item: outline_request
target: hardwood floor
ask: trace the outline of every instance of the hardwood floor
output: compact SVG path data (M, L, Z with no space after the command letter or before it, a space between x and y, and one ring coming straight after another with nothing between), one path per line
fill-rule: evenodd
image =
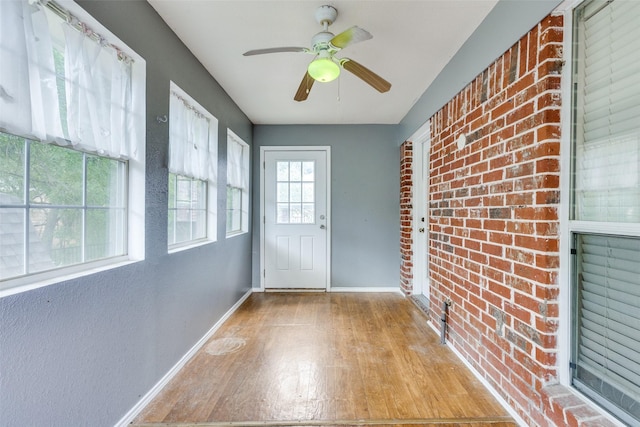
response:
M515 427L516 423L446 346L442 346L437 335L426 323L426 316L407 299L398 294L348 293L255 293L245 302L133 422L134 426L362 426Z

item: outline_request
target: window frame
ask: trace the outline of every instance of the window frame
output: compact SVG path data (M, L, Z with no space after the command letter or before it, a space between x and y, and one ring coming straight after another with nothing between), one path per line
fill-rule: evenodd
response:
M304 225L315 224L315 215L316 201L315 197L316 183L315 179L316 161L298 160L276 160L276 187L277 191L276 202L276 224L281 225L288 225L295 224ZM299 180L295 174L296 179L292 179L292 164L300 164ZM305 164L312 164L311 171L312 179L305 179ZM292 201L293 186L299 187L299 200ZM292 206L299 207L300 217L300 221L296 221L296 216L292 215ZM279 176L280 164L286 163L286 178ZM305 207L311 207L311 221L305 220ZM280 219L280 212L286 211L286 221ZM307 189L306 195L309 196L309 186L311 189L311 200L305 196L305 186ZM280 190L281 186L287 191L281 195Z
M250 175L250 146L232 131L227 128L227 178L229 175L229 147L231 143L239 143L242 147L242 167L243 178L246 183L246 188L229 185L227 181L226 211L228 215L224 216L227 220L225 224L226 236L228 238L248 233L249 229L249 195L251 186ZM229 189L241 191L240 220L240 227L233 230L228 230L229 223L228 219L229 211L229 201L228 193Z
M86 262L7 279L0 281L0 298L25 292L69 280L94 274L144 260L145 256L145 185L146 167L145 163L146 107L146 61L76 3L68 0L60 0L56 2L77 18L118 48L133 61L131 68L131 94L132 100L130 121L133 125L130 132L131 144L136 147L137 154L126 160L125 181L126 192L126 248L125 255ZM92 153L67 147L72 150L90 155L97 155ZM30 139L27 134L18 136Z
M215 182L203 180L186 175L176 174L168 171L167 182L169 186L170 175L178 176L198 181L204 182L205 188L206 205L205 226L205 237L179 242L169 243L169 235L167 234L167 242L168 253L173 253L218 241L217 240L217 178ZM170 97L172 92L175 92L195 110L200 114L207 118L213 128L212 132L215 136L216 156L214 160L216 167L215 169L217 174L218 155L219 149L218 128L219 124L218 119L188 94L174 82L170 80ZM169 204L167 204L167 233L169 232ZM171 121L171 117L169 117L169 122Z
M226 230L227 236L237 234L242 232L243 219L242 210L242 204L243 192L241 188L228 185L226 195L227 199L226 218ZM229 225L233 223L236 215L238 216L238 222L239 226L230 229ZM234 206L230 207L229 205L233 200ZM233 198L229 196L232 193Z
M169 199L168 214L168 246L170 250L186 246L191 246L200 242L207 241L208 232L207 227L209 222L208 218L209 210L209 198L208 194L209 186L207 182L196 178L176 174L169 172L169 198L172 193L171 184L172 176L175 177L175 188L173 189L174 199L174 207L172 208L171 198ZM191 238L186 240L180 241L171 240L171 212L174 212L174 221L173 228L174 240L177 233L177 218L181 212L191 215L195 212L199 211L204 212L204 236L194 238L192 234L193 233L192 226L190 232ZM179 180L188 181L191 195L188 201L190 207L184 209L177 206L180 202L178 192ZM202 194L205 200L203 208L193 208L193 185L202 185Z
M574 93L574 85L576 69L576 51L577 38L576 11L587 4L590 0L572 0L564 3L556 10L563 13L564 23L563 51L567 64L563 67L561 81L561 90L563 102L561 110L561 193L567 196L560 205L560 265L564 266L560 272L560 284L559 305L560 321L558 329L558 365L560 384L571 388L578 394L593 403L593 407L617 424L620 413L605 403L605 399L595 399L577 388L573 383L572 363L574 363L576 339L577 315L577 257L574 253L574 243L579 235L605 235L615 237L640 237L640 224L630 223L616 223L601 221L587 221L573 219L575 198L574 189L574 141L576 133L574 112L577 108Z
M605 234L594 232L583 233L574 231L571 234L572 244L572 252L575 251L574 259L571 265L572 273L571 291L572 299L572 314L571 323L572 327L571 346L571 360L572 364L578 364L579 346L578 339L581 335L578 329L579 325L578 304L580 304L581 296L580 282L576 274L580 271L579 264L580 246L579 242L580 236L584 236L606 238L611 237L624 239L629 238L638 240L634 236ZM583 378L577 378L572 370L571 383L571 387L608 412L610 416L613 416L631 425L639 421L627 413L621 408L612 403L611 400L602 395L588 386ZM617 383L602 382L610 389L620 390ZM578 368L572 365L572 369Z

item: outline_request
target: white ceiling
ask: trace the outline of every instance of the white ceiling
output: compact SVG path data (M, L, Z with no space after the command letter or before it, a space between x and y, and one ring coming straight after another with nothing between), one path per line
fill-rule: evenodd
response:
M498 0L304 0L271 1L267 0L147 0L251 120L254 124L397 124L405 115L495 5ZM348 46L336 56L354 59L392 83L391 91L381 94L348 72L343 70L339 79L331 83L315 83L307 101L297 102L292 99L313 56L301 53L282 53L244 57L243 53L252 49L287 46L310 47L311 37L322 29L314 17L316 7L328 3L338 9L338 17L329 30L336 35L356 24L369 31L374 39Z

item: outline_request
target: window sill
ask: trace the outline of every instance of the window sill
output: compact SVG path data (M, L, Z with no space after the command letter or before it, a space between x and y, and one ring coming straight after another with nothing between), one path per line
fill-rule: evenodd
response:
M227 239L230 238L237 236L243 235L248 233L248 231L241 230L243 231L236 231L225 234Z
M0 299L6 297L26 292L51 285L67 281L118 268L141 261L142 260L134 260L124 257L119 257L105 261L64 268L11 279L9 279L5 282L0 282Z
M622 427L624 425L605 410L594 403L577 390L572 387L556 384L542 388L541 393L545 407L547 416L560 425L566 424L568 419L576 419L579 423L588 421L592 425L596 425L606 427Z
M191 241L173 245L168 248L168 253L170 254L179 252L191 249L209 244L215 242L215 240L205 239L201 239L196 241Z

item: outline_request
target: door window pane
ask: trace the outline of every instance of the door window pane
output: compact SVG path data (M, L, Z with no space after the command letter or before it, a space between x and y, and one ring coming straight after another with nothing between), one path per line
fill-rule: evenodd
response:
M277 206L277 223L281 224L285 224L290 222L289 217L289 204L287 203L278 203Z
M315 162L312 161L302 162L303 179L301 180L309 182L313 182L315 181L314 176Z
M277 184L277 202L288 202L289 200L289 186L288 182L280 182L278 183Z
M297 224L302 223L302 212L301 205L299 204L291 204L290 207L290 223L294 223Z
M302 201L301 187L301 183L295 183L291 182L290 187L291 191L289 201L294 203L298 203Z
M289 163L280 161L278 162L277 163L277 181L288 181L289 179Z
M315 199L314 197L315 183L306 183L302 184L302 201L306 203L314 203Z
M289 180L293 182L300 181L302 180L301 162L290 162L289 165L290 175Z
M306 203L302 205L302 222L305 223L312 223L314 222L315 214L315 205L311 203Z
M276 218L278 224L315 224L315 162L311 161L276 161L276 176L277 180L276 187L277 213Z

